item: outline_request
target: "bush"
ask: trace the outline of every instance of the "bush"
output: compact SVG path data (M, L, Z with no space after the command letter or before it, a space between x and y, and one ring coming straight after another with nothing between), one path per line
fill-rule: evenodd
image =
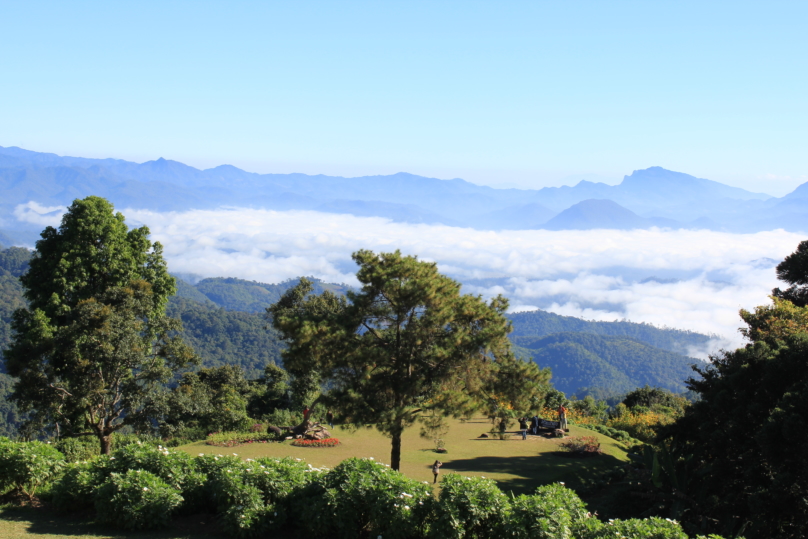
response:
M54 485L51 493L53 506L58 512L65 513L75 512L89 509L93 507L96 490L102 485L108 476L108 469L104 461L108 461L107 457L100 457L95 460L68 464L63 474Z
M50 444L36 441L15 443L5 439L0 444L0 492L11 490L33 498L39 488L49 484L56 478L65 464L64 456Z
M90 460L100 454L100 443L97 437L93 436L80 436L82 437L64 438L58 440L55 444L56 449L60 451L64 456L67 462L72 463Z
M187 503L182 507L184 511L193 510L203 503L206 476L198 471L195 460L189 455L180 451L171 451L165 448L144 444L132 444L114 451L108 462L109 472L121 474L129 470L141 470L153 474L181 493Z
M600 444L595 436L582 436L578 437L571 437L566 441L558 445L572 454L580 456L593 456L600 455L602 452Z
M295 426L302 423L303 417L302 413L293 412L287 409L277 409L263 417L263 421L269 425L280 426Z
M478 538L485 539L503 534L503 523L507 521L510 510L507 498L499 489L493 480L474 477L464 477L454 474L447 474L441 481L441 489L436 508L436 520L430 531L430 537L439 538Z
M327 439L316 440L312 440L298 439L293 441L290 445L301 447L333 447L337 446L341 442L336 438L325 438Z
M266 433L249 433L227 432L221 433L213 433L209 435L206 440L206 445L222 447L233 447L244 444L259 443L269 443L274 441L272 436Z
M612 520L607 523L593 524L585 533L581 535L581 539L602 539L618 537L626 539L689 539L679 524L672 520L653 517L646 519Z
M170 486L159 477L147 471L139 470L129 470L125 474L113 473L97 491L95 504L99 520L125 529L139 530L167 526L173 513L182 503L183 499L178 490Z
M505 535L519 539L571 539L579 536L579 532L583 530L584 519L592 518L587 511L585 505L573 490L568 489L561 484L556 484L539 487L534 495L522 495L513 499Z
M386 539L401 539L422 536L429 518L432 501L431 489L429 485L409 479L402 474L370 459L349 458L332 470L315 479L300 495L293 498L292 507L297 521L309 536L326 535L349 539L366 536L375 537L380 535Z

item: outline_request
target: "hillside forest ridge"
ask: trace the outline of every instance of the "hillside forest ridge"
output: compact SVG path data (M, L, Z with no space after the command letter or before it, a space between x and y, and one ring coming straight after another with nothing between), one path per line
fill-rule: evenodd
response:
M635 171L616 186L582 180L576 186L546 187L538 190L498 189L473 184L460 179L442 180L401 173L392 175L351 178L298 174L256 174L227 165L201 170L164 158L139 164L116 159L94 159L60 156L12 147L0 147L0 189L5 194L0 203L0 242L7 245L33 242L39 229L15 219L14 208L32 201L45 206L67 206L74 198L95 194L111 200L117 207L169 211L216 208L226 206L280 210L304 210L381 217L397 222L436 224L494 230L521 229L564 230L662 228L704 229L746 233L777 229L804 232L808 221L808 183L779 198L656 167Z

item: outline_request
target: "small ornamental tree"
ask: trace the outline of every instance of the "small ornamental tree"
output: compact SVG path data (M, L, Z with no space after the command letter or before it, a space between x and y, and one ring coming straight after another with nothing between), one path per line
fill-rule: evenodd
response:
M285 367L296 377L317 372L330 387L328 398L355 424L373 424L392 439L391 467L399 469L402 433L426 408L439 406L445 410L450 404L444 396L470 373L481 372L480 365L510 354L508 338L511 323L503 316L508 302L500 296L486 303L480 297L460 294L460 284L438 272L436 264L420 261L414 256L402 256L400 252L377 254L363 249L352 255L359 268L357 277L363 288L357 292L348 292L347 298L327 292L314 297L312 283L304 279L267 310L273 324L290 344L283 354Z
M174 279L168 273L160 244L149 242L147 226L128 230L122 214L114 213L112 205L103 198L90 197L72 202L59 228L48 227L42 232L28 270L20 277L30 307L15 311L12 327L15 333L5 356L8 373L17 378L11 398L25 411L31 412L30 421L40 425L53 427L58 435L94 434L99 440L102 453L109 454L111 434L127 424L148 424L164 399L164 385L178 369L197 361L195 354L178 336L181 321L165 317L166 302L176 289Z

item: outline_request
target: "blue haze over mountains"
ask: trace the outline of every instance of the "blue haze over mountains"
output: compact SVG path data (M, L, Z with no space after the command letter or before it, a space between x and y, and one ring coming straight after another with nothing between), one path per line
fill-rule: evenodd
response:
M24 238L31 244L31 234L42 228L17 222L12 212L17 205L35 201L46 206L66 206L74 199L92 194L109 198L119 209L127 207L160 211L177 211L231 206L285 210L310 210L387 218L397 222L437 224L495 230L516 229L582 230L593 229L682 228L748 232L777 229L799 232L808 230L808 182L780 199L657 167L634 171L615 186L583 180L574 186L548 187L536 190L500 189L472 184L461 179L441 180L404 173L353 178L298 174L260 174L247 172L227 164L203 171L175 161L160 159L140 164L116 159L88 159L0 147L0 232L8 239Z

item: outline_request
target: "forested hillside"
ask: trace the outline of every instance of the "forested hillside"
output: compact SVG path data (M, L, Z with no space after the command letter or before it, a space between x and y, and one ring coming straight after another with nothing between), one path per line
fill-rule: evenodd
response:
M515 343L529 351L540 366L550 368L553 374L552 383L558 389L568 394L579 392L584 393L597 389L600 395L621 394L645 385L661 387L677 392L685 391L684 380L692 374L690 366L698 360L653 347L628 337L607 336L588 333L557 333L543 337L512 337Z
M707 345L711 339L710 336L695 332L668 328L661 328L648 324L625 321L606 322L602 321L589 321L569 316L564 316L545 311L538 310L527 312L515 313L508 316L513 322L512 337L540 337L558 333L570 332L629 337L651 346L672 352L685 355L689 353L691 348L698 348Z

